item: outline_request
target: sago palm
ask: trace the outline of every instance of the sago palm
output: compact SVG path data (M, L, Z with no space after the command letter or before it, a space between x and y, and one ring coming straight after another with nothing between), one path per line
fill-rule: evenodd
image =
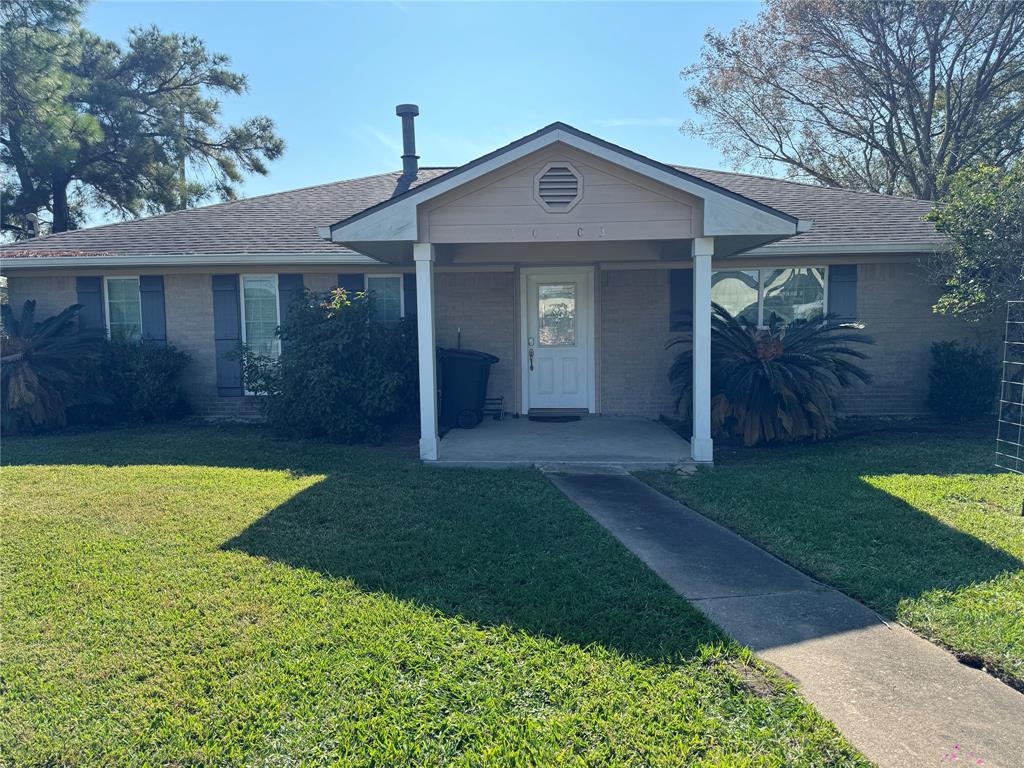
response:
M713 304L711 324L711 403L712 434L717 437L738 437L748 446L764 442L786 442L804 439L822 439L836 432L837 393L855 382L870 383L871 375L856 362L869 356L854 346L874 343L870 337L862 334L860 324L836 323L831 316L822 319L794 321L787 325L773 313L766 328L761 328L741 317L736 318L718 304ZM675 360L669 372L677 412L688 416L692 400L692 339L688 336L671 340L667 346L682 345L684 349Z
M0 306L3 327L0 336L0 410L3 428L12 432L38 428L57 427L66 425L66 409L73 396L74 385L83 374L85 361L99 352L103 337L101 333L79 330L77 318L81 305L73 305L38 323L35 318L35 301L27 300L18 317L9 305Z

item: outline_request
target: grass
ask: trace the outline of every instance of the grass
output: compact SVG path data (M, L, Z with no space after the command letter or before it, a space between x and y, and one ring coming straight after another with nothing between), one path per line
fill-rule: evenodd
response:
M390 450L275 441L255 430L167 428L5 440L2 479L2 687L0 691L0 765L491 765L568 764L786 766L863 765L864 760L784 682L731 642L536 472L434 471Z
M1024 517L1020 517L1024 478L994 469L994 439L948 434L874 434L826 444L744 451L731 460L687 478L660 473L645 474L645 479L824 582L834 586L959 655L966 662L982 666L1024 691Z

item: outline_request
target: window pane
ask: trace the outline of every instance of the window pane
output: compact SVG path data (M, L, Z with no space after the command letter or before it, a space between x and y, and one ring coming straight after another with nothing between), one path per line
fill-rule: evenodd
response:
M764 322L767 323L773 312L787 323L797 319L809 320L821 317L824 313L825 276L823 268L762 269L764 284Z
M278 324L278 301L276 276L257 277L247 276L243 278L243 301L246 345L258 354L275 357L279 352L279 341L275 336L275 331Z
M111 339L137 341L142 338L141 316L141 305L138 278L111 278L106 281L107 297L107 313Z
M758 323L758 271L753 269L748 271L717 271L713 273L711 295L712 301L721 305L734 317L743 317L753 323Z
M402 278L398 276L367 276L367 283L368 291L373 297L373 318L380 322L397 323L401 318L401 298Z
M573 346L576 342L576 283L559 283L561 284L538 284L538 337L540 346Z

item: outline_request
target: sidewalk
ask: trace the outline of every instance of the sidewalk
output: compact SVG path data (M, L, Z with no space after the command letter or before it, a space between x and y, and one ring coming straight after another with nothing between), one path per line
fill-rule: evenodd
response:
M950 654L897 625L887 623L867 607L797 571L755 545L628 475L552 474L553 483L621 541L678 592L734 638L796 680L803 695L859 749L880 766L984 765L988 768L1017 768L1024 764L1024 696L981 671L964 666Z

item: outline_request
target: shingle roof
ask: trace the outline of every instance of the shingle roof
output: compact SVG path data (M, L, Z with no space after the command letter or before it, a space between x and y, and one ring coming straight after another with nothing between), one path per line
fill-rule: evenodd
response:
M929 201L815 185L768 177L679 166L674 166L681 170L802 219L813 219L813 226L810 231L765 247L764 251L795 246L867 245L941 243L943 238L923 216L935 206Z
M337 222L401 193L399 171L319 185L53 235L17 243L0 245L0 254L4 259L43 256L109 255L138 256L191 255L266 255L354 257L353 251L319 238L316 227ZM682 171L800 219L814 219L812 230L763 248L767 251L794 246L820 246L823 250L836 245L876 246L941 242L932 225L921 218L933 205L927 201L831 188L760 176L680 166L673 166ZM422 168L412 188L446 173L452 168Z
M335 255L342 257L354 254L348 249L318 237L317 227L348 217L403 190L399 187L400 171L351 180L341 181L168 213L146 218L55 234L32 240L0 246L0 254L5 258L32 256L114 255L137 256L182 255ZM446 172L449 168L421 168L412 188Z

